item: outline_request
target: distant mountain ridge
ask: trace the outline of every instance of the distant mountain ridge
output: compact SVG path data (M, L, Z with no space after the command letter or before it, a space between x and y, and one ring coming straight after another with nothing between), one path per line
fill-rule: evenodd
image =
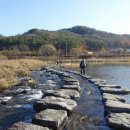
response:
M69 49L79 46L81 43L86 45L89 50L97 51L104 49L108 49L120 47L125 48L130 48L130 35L128 34L118 35L120 34L109 33L104 31L96 30L96 29L83 26L73 26L75 27L62 29L55 31L50 31L42 29L36 29L38 28L31 29L28 31L24 33L19 35L6 37L7 36L0 35L0 50L2 50L4 48L8 49L12 46L21 45L19 44L24 44L29 46L31 50L36 50L42 45L49 44L53 44L56 48L60 47L58 48L64 49L67 42Z

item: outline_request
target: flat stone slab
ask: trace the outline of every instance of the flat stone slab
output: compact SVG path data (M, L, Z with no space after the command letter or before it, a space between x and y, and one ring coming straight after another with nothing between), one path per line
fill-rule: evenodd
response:
M59 88L61 89L71 89L75 90L80 91L81 89L79 85L64 85Z
M97 84L98 83L104 83L102 84L106 83L106 81L102 79L99 79L91 78L90 77L89 82Z
M130 113L130 104L125 103L118 101L107 100L104 105L105 107L105 112L110 112L108 111L112 112L121 113L119 112L123 113L122 112Z
M64 85L79 85L79 84L78 80L77 82L64 82Z
M65 82L79 82L77 79L73 78L62 78L62 81Z
M80 96L78 91L76 90L63 89L60 89L56 90L47 90L47 92L43 95L48 96L52 96L66 98L72 98L73 99L81 97Z
M50 109L46 109L48 110L41 111L41 112L36 114L33 118L32 122L35 124L40 125L46 127L48 127L52 129L56 129L60 127L63 123L65 120L66 118L67 120L67 112L63 110L58 110Z
M98 84L99 89L101 87L114 88L120 88L122 87L118 85L106 84Z
M64 77L66 76L60 77L64 80L75 80L73 81L77 80L76 81L78 80L74 77L68 74L67 75L69 76Z
M28 123L21 122L17 122L19 123L16 123L10 128L7 130L49 130L49 128L36 125Z
M125 98L122 96L111 94L107 93L103 93L103 98L102 96L103 101L111 100L114 101L118 101L125 102Z
M100 89L101 93L105 93L116 94L129 94L130 92L129 90L122 89L118 88L120 89L114 88L101 87Z
M126 113L112 113L108 115L106 119L109 126L116 129L125 130L130 130L130 114Z
M66 110L68 113L69 114L77 105L76 101L70 99L66 99L58 97L50 96L48 96L36 102L33 106L36 112L39 112L46 109L54 109L59 110L57 109Z
M79 82L68 82L64 83L64 85L78 85L79 87Z

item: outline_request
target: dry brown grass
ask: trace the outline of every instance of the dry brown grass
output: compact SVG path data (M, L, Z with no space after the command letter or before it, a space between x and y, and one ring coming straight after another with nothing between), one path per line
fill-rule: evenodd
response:
M48 64L40 60L24 59L20 59L18 60L0 60L0 89L3 89L8 88L16 84L17 84L17 76L21 76L28 75L30 74L30 70L33 69L40 67L46 66Z
M67 68L73 67L71 68L79 67L79 62L75 63L69 63L71 62L67 63L63 63L62 66L62 67Z
M130 65L130 57L120 57L106 58L93 58L95 57L86 59L88 65L89 64L90 65L97 64L101 65L106 64L122 64L126 65L126 64ZM73 69L71 68L75 68L79 67L79 66L81 59L75 59L71 60L63 60L62 62L62 66L67 69L69 68Z

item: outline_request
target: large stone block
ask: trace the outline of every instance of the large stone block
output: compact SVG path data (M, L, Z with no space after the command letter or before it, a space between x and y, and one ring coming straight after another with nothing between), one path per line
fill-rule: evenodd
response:
M19 122L17 123L16 123L10 128L7 130L49 130L49 128L36 125L31 124L29 123Z
M118 88L120 89L114 88L101 87L100 89L101 93L105 93L116 94L129 94L130 92L129 90L122 89Z
M36 102L33 106L37 113L38 112L39 112L46 109L56 109L57 110L58 109L65 110L69 113L68 114L77 106L77 104L74 100L61 98L60 97L48 96Z
M106 84L106 81L102 79L91 78L87 80L90 82L95 84L99 83L98 84L100 83L101 84Z
M108 115L106 119L109 126L115 129L120 130L130 130L130 114L126 113L112 113Z
M73 99L81 97L80 96L78 91L76 90L63 89L60 89L56 90L47 90L47 92L43 95L46 96L52 96L66 98L72 98Z
M112 84L98 84L99 89L101 87L114 88L121 88L121 86Z
M48 110L41 111L41 112L36 114L33 118L32 122L35 124L40 125L46 127L48 127L52 129L56 129L62 125L65 120L66 118L67 120L67 112L63 110L58 110L50 109L46 109Z
M71 84L69 85L74 84L78 84L79 86L79 82L76 78L69 76L71 77L63 77L61 78L64 83L64 84L68 85Z
M122 96L111 94L107 93L103 93L103 101L112 100L114 101L118 101L125 102L125 98Z
M130 113L130 104L125 103L117 101L107 100L105 103L105 112L110 112L108 111L113 112L117 112L117 113L121 112L122 113L123 112Z
M64 83L69 82L78 82L78 80L72 77L69 78L65 77L61 79L63 80L62 81L66 82Z

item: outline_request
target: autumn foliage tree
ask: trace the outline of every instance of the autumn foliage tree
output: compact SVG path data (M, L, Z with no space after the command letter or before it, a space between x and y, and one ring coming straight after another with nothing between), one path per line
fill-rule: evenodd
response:
M52 56L56 55L57 51L55 47L53 45L49 44L45 45L43 45L39 48L39 52L41 55L46 57L47 56Z
M79 48L72 48L70 52L70 53L74 58L78 58L82 53L82 50Z
M79 48L81 51L82 52L81 55L86 55L87 53L87 46L85 44L81 44L79 47Z

